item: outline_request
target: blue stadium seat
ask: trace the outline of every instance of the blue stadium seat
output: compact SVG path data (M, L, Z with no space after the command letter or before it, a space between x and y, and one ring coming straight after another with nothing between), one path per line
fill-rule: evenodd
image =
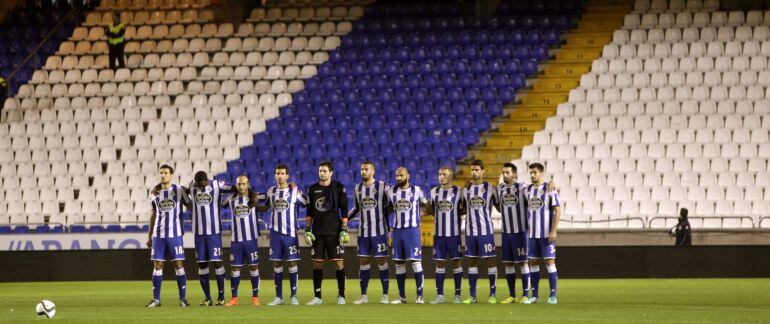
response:
M121 226L116 224L111 224L113 225L107 225L105 231L105 232L112 233L116 233L121 232Z
M85 226L83 225L71 225L70 228L69 232L72 233L83 233L87 232L87 230Z

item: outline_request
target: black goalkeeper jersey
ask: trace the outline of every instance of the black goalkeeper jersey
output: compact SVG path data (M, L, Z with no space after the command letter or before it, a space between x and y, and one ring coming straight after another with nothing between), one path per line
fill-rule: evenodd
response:
M331 181L330 185L326 186L322 186L318 183L311 185L308 191L308 214L312 219L312 232L316 235L338 235L341 225L341 219L347 215L348 203L344 186L339 181Z

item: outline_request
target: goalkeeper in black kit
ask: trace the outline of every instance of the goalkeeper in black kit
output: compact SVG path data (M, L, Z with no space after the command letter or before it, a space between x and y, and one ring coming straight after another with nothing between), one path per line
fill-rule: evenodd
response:
M308 204L306 220L305 236L306 242L312 246L311 254L313 262L313 272L314 298L306 305L322 305L322 296L321 291L323 276L323 267L324 261L330 261L334 263L336 271L336 277L338 285L338 297L337 304L345 304L345 276L343 255L344 251L343 244L350 242L347 230L347 217L348 203L345 188L340 182L331 180L333 173L333 165L325 160L318 165L318 182L310 186L308 193Z

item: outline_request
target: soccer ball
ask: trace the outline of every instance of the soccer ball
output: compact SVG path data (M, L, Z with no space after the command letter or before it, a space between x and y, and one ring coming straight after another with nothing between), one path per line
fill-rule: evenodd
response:
M54 303L48 300L41 300L36 306L36 312L39 317L52 318L55 316L56 312L56 307Z

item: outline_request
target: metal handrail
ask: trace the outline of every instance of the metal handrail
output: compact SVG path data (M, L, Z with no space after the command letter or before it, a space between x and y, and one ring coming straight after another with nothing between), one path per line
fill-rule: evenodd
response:
M758 226L754 222L753 217L749 216L688 216L688 219L698 219L702 220L711 219L720 219L723 223L725 219L741 219L739 220L747 219L751 222L752 228L756 228ZM652 223L654 220L663 219L663 220L670 219L677 219L680 217L668 216L657 216L655 217L651 217L648 223L648 228L652 228ZM765 218L770 218L769 216Z
M648 227L645 222L645 218L640 216L628 216L630 217L621 218L593 220L582 220L564 219L560 219L560 222L565 222L585 224L600 223L605 223L617 221L629 221L636 220L641 221L643 229Z
M10 98L11 87L12 81L15 77L18 72L25 66L51 38L62 26L76 11L74 8L70 8L66 15L60 20L48 34L28 55L17 67L13 72L9 74L7 78L6 78L8 86L6 88L6 98Z
M770 220L770 216L762 216L764 217L760 217L757 223L757 226L755 227L761 228L762 226L762 222L766 220Z

